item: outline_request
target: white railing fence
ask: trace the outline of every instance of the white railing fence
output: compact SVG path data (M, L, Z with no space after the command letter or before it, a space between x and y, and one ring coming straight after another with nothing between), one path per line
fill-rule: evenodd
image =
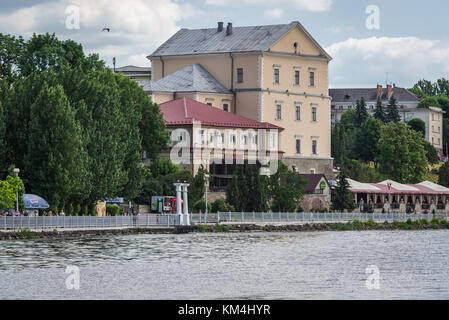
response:
M398 221L405 222L409 219L413 221L424 219L431 221L433 218L444 219L448 220L448 214L409 214L387 213L385 214L377 213L275 213L271 212L267 213L245 212L217 212L219 213L199 214L190 214L190 220L193 225L198 224L210 223L214 224L219 223L333 223L345 223L356 220L363 221L367 221L372 220L377 223ZM167 227L169 228L181 225L179 216L175 214L164 215L148 214L150 215L132 216L109 216L105 217L89 216L55 216L51 217L43 216L36 217L28 216L4 216L0 217L0 230L21 230L25 229L34 230L77 229L129 228L150 227Z
M220 212L211 214L190 214L191 222L196 224L209 223L288 223L301 222L305 223L309 222L318 223L316 222L331 223L348 222L356 220L363 221L367 221L372 220L378 223L398 221L405 222L409 219L413 221L424 219L431 221L433 218L444 219L448 220L448 214L423 214L375 213L277 213L271 212L267 213L245 212Z
M12 216L0 217L0 230L21 230L25 229L34 230L75 229L94 229L113 228L166 227L173 227L179 225L179 217L176 215L142 215L140 216L108 216L104 217L92 216L41 216L37 217L33 216Z

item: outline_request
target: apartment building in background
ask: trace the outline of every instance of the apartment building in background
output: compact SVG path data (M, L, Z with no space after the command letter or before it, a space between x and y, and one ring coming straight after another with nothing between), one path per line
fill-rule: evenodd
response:
M333 178L333 160L331 156L331 98L328 92L328 64L332 59L304 28L300 23L296 21L288 24L242 27L233 27L231 22L226 26L220 21L216 28L202 29L181 29L148 57L152 64L152 80L139 82L156 103L160 104L183 97L192 99L227 112L232 113L263 123L269 123L284 129L280 134L279 149L283 151L282 160L292 169L304 174L324 174L329 178Z
M426 128L425 140L432 144L442 157L443 145L443 116L445 112L442 109L434 107L424 108L417 108L421 98L408 90L404 88L397 87L394 85L389 85L385 88L378 84L376 88L357 88L335 89L330 89L329 92L332 98L331 109L331 123L334 125L341 120L342 115L349 110L356 108L356 101L364 97L366 101L368 112L373 116L379 96L384 107L388 105L390 97L394 95L397 100L398 109L402 120L406 123L415 118L419 118L425 122Z

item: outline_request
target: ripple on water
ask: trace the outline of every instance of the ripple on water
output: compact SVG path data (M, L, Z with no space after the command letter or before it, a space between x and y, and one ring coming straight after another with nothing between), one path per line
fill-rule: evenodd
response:
M262 299L449 299L449 277L447 241L449 230L427 232L377 231L361 232L220 234L156 235L111 236L71 239L51 239L36 241L2 242L0 252L0 299L27 298L32 299ZM66 265L80 266L81 276L81 287L79 291L66 290ZM365 285L367 277L365 269L373 264L379 268L381 277L381 290L368 290Z

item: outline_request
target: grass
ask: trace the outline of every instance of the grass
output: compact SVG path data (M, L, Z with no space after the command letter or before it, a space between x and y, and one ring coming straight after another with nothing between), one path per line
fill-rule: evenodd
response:
M34 238L34 234L31 230L25 229L23 230L17 231L14 233L18 236L28 239L32 239Z
M197 231L201 233L211 232L220 233L226 233L230 231L229 227L225 225L216 224L214 229L208 226L200 224L198 224L197 227Z
M431 222L427 219L423 219L415 221L409 219L405 222L398 221L390 222L386 221L383 223L376 223L375 221L371 220L364 222L357 220L352 221L345 224L334 224L330 225L332 229L339 231L357 231L374 229L379 226L392 226L399 230L415 230L423 227L424 226L429 226L436 227L441 226L449 230L449 220L433 218Z

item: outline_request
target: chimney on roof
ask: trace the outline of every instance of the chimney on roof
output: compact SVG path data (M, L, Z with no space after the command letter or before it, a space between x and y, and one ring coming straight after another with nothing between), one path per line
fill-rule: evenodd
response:
M230 21L227 26L226 34L227 36L232 35L232 24Z
M378 83L377 88L376 95L376 99L377 99L382 96L382 93L383 89L382 85L379 85Z
M217 30L218 32L222 32L223 30L223 22L218 22L218 26Z
M390 85L387 85L387 99L390 99L393 92L393 88L392 85L388 84Z

